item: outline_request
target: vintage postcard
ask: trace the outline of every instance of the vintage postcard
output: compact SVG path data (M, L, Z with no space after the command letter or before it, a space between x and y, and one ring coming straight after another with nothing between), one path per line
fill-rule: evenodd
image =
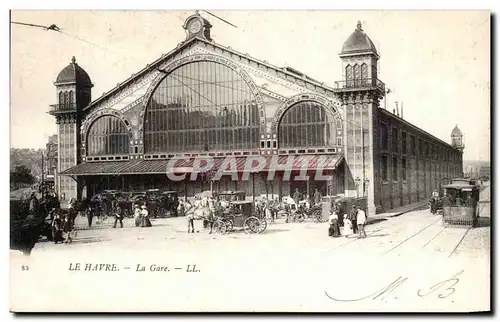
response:
M11 312L483 312L491 310L490 269L490 30L491 12L485 11L223 11L201 9L189 11L11 11L10 289Z

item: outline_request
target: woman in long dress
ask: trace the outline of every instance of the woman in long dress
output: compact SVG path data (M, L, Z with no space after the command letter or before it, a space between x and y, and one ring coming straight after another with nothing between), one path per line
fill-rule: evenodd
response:
M135 204L134 207L134 214L135 226L137 227L141 226L142 217L141 210L138 204Z
M344 218L343 221L344 225L343 230L343 234L346 238L347 237L352 234L353 234L352 225L352 223L348 218L347 214L344 214Z
M143 223L142 227L152 227L151 220L150 222L149 215L146 205L142 205L141 216L142 214L143 219Z
M330 216L329 217L329 221L330 225L329 230L329 236L332 237L339 237L340 235L340 231L337 216L336 212L332 212Z

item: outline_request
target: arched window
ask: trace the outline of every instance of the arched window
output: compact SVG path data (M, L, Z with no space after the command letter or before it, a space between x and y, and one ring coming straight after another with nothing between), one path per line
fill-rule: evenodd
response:
M327 112L326 108L318 102L304 101L295 104L288 109L283 116L280 122L278 132L280 148L294 148L301 147L305 148L314 147L329 147L336 146L336 126L331 113Z
M370 84L370 82L368 72L368 67L366 63L363 63L361 66L361 79L364 86L366 86Z
M69 98L68 102L70 106L70 108L73 103L73 91L69 91Z
M202 61L183 65L172 72L163 79L155 90L148 104L145 115L144 130L145 153L168 152L177 152L252 149L258 149L260 140L259 135L259 112L255 98L246 82L242 79L240 75L228 67L219 63Z
M354 79L357 79L355 80L361 79L361 70L360 66L361 65L355 64L353 68L354 74Z
M60 106L64 104L64 92L59 92L59 101L58 103Z
M70 93L66 92L64 94L64 106L67 108L69 105L69 94Z
M129 154L129 134L127 128L122 120L114 116L106 115L99 118L93 122L88 131L87 138L87 155L92 156L112 155L121 154Z
M353 74L353 67L351 65L347 65L346 68L346 86L348 87L352 87L354 83L353 82L354 77Z

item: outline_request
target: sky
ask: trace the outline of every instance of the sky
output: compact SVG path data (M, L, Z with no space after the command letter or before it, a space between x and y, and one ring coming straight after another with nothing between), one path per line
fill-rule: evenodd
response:
M290 66L332 87L342 77L341 61L338 55L343 43L354 30L358 20L362 22L363 29L373 41L381 56L379 63L379 78L393 91L388 96L387 105L392 111L396 101L403 102L405 119L441 139L450 143L450 132L456 124L463 131L466 147L464 153L464 160L490 160L490 13L486 11L218 11L212 11L238 27L232 27L203 12L203 16L213 24L211 35L215 42L278 66ZM22 148L37 148L44 147L50 135L56 133L55 118L47 114L50 104L56 104L56 92L53 83L59 71L69 64L72 56L76 57L77 63L86 70L95 86L92 90L92 99L97 98L175 47L186 38L182 26L185 20L193 11L11 11L11 21L59 26L64 33L60 33L11 24L11 103L10 107L11 147ZM26 129L32 129L38 135L26 135Z

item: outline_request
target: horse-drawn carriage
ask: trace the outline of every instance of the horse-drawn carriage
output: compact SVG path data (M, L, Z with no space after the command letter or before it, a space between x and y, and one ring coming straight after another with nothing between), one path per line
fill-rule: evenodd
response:
M307 218L312 218L316 222L322 222L321 208L321 204L313 205L310 204L309 200L300 200L298 205L293 198L289 197L283 197L283 206L281 207L284 211L286 215L286 219L285 222L296 222L294 221L303 222Z
M476 227L479 214L479 185L467 179L454 179L451 184L443 186L446 192L446 193L442 200L443 208L443 223L445 226Z
M51 236L50 221L46 220L48 216L48 212L47 205L42 202L34 212L30 214L30 203L29 194L21 196L11 195L10 202L10 249L23 251L22 252L29 255L31 251L41 235L50 238Z
M229 232L236 228L243 228L246 233L262 233L267 227L267 222L264 216L260 216L260 219L255 213L255 209L253 201L237 200L232 202L228 213L220 214L222 220L226 225L226 230Z
M162 205L161 206L161 213L165 215L170 214L168 215L173 216L177 217L178 215L178 205L179 207L178 192L176 191L172 191L168 190L170 191L164 191L162 192L161 201Z

